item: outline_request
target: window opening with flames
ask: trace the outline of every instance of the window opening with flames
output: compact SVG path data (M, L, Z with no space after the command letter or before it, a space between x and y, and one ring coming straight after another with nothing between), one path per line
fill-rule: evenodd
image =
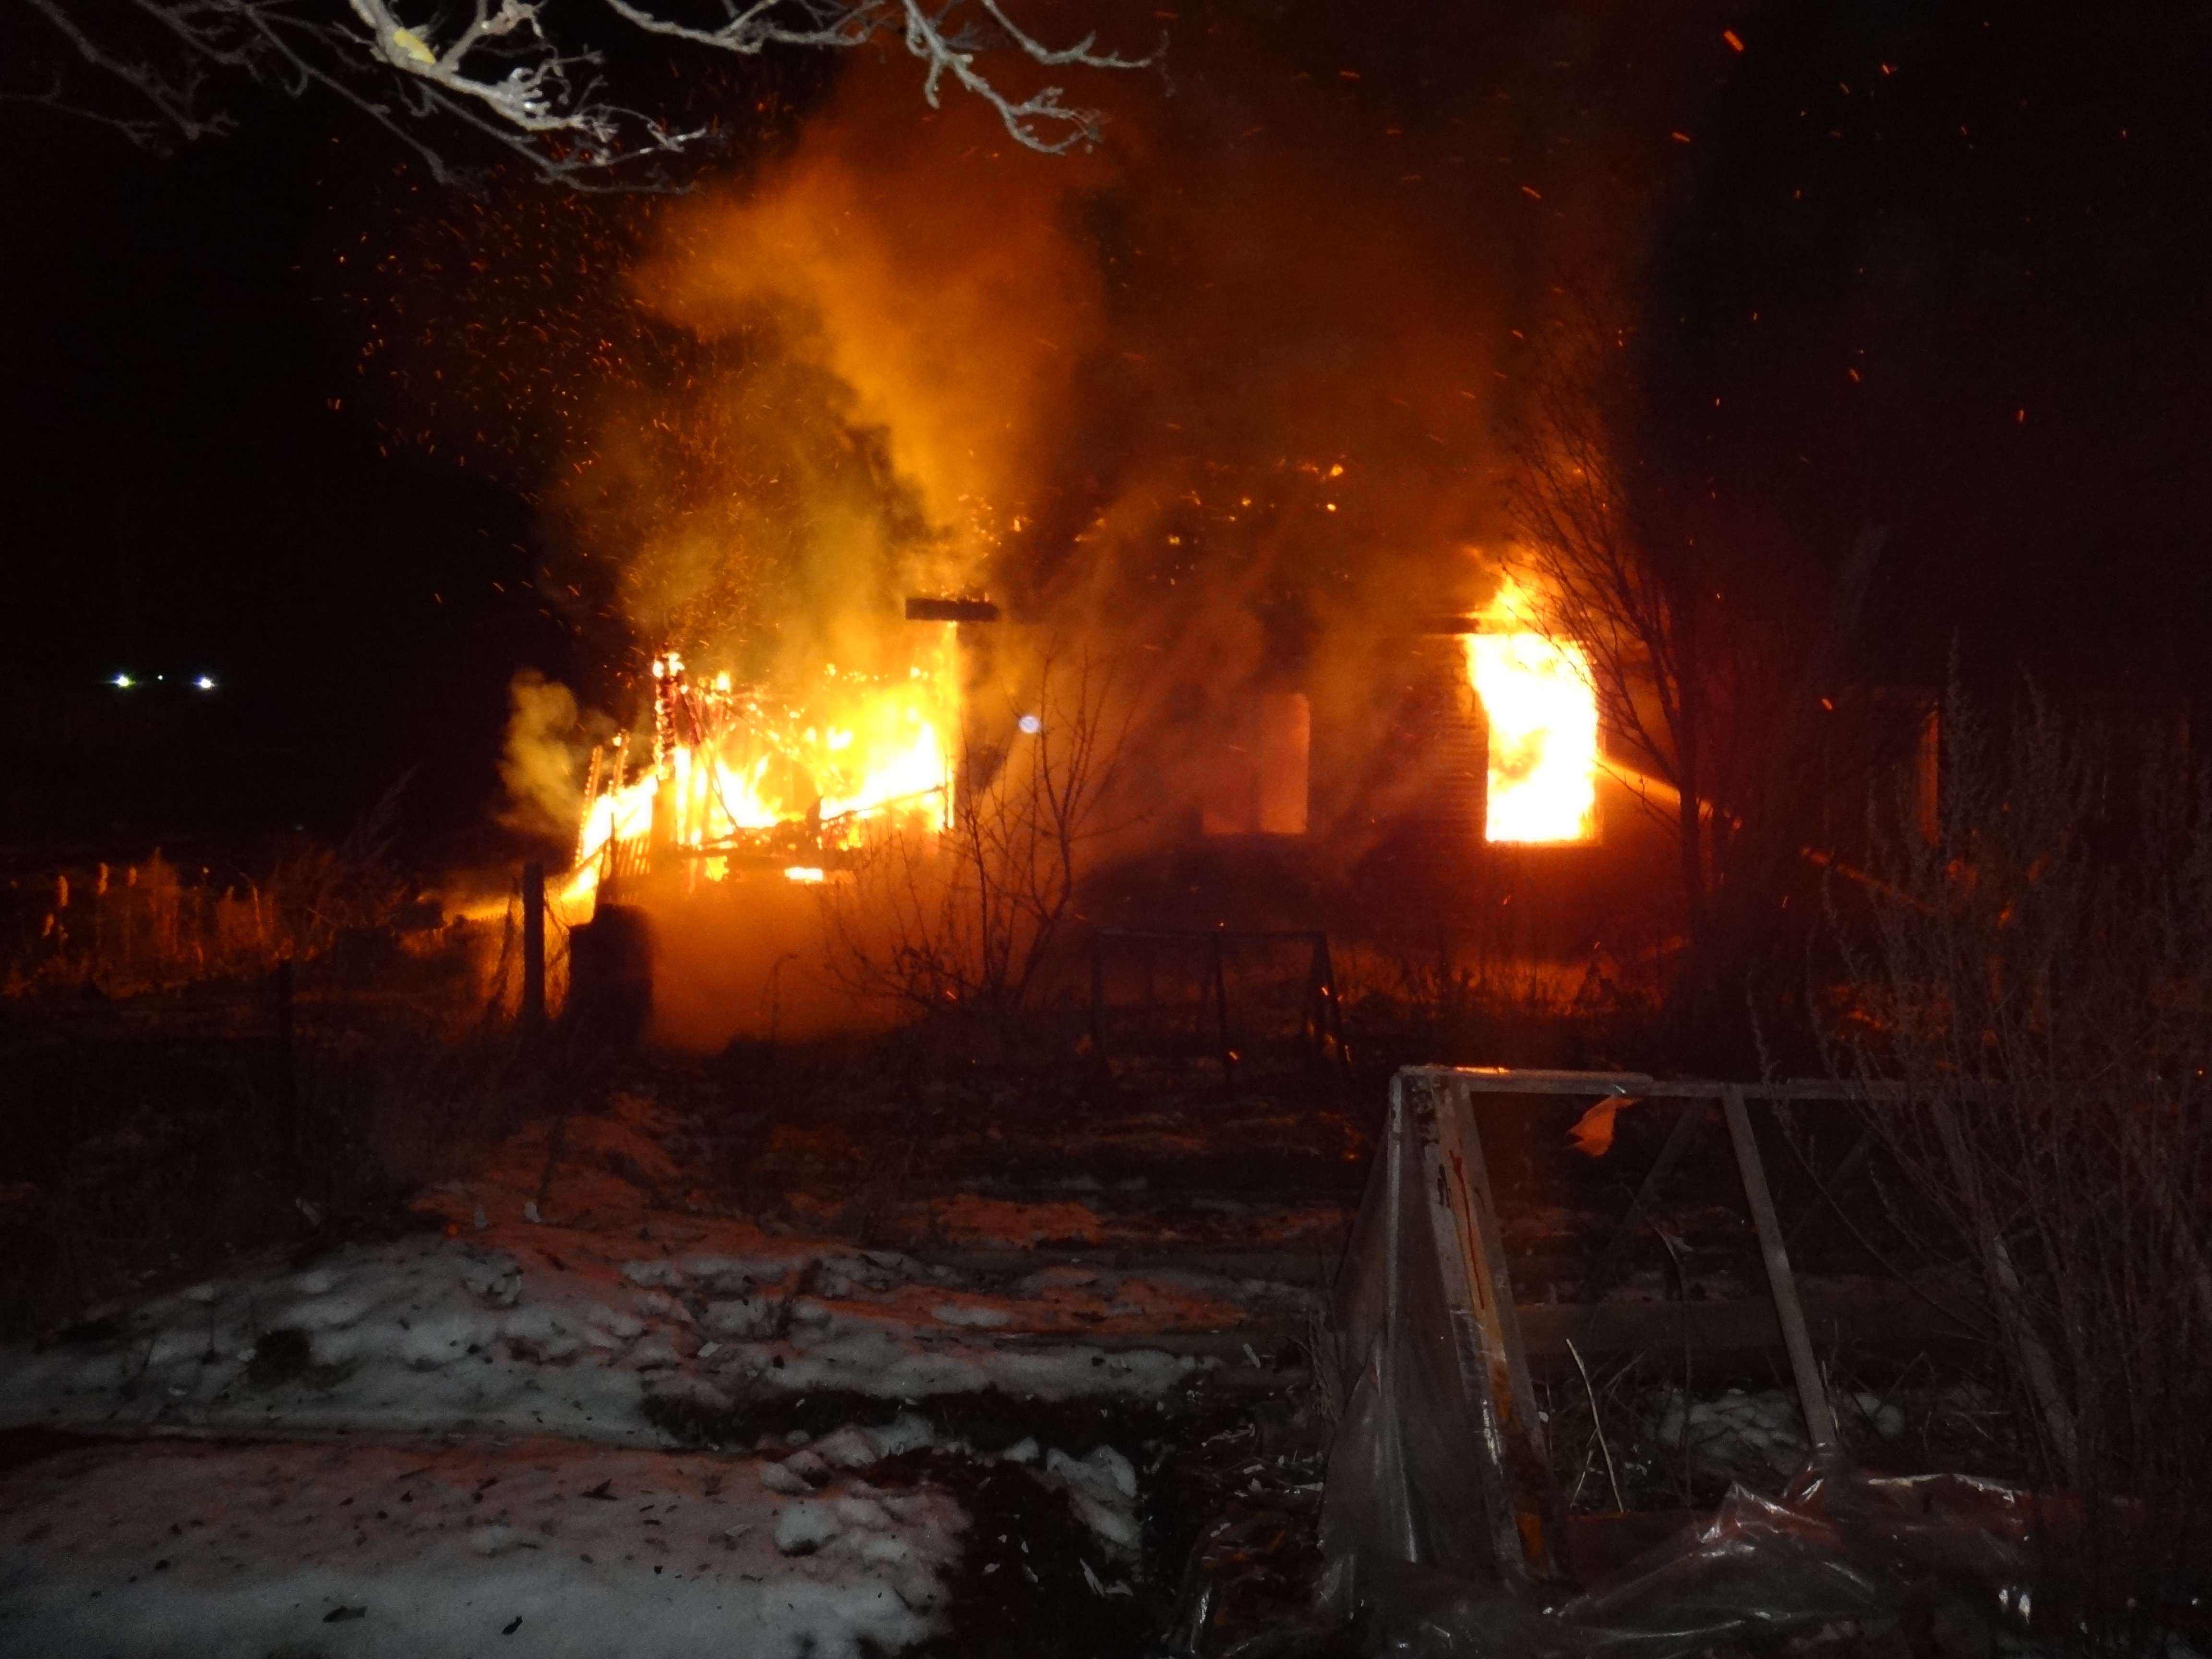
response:
M1587 843L1596 837L1596 781L1601 758L1595 684L1584 647L1544 628L1540 596L1510 575L1465 641L1469 680L1480 700L1489 728L1485 839L1496 843Z

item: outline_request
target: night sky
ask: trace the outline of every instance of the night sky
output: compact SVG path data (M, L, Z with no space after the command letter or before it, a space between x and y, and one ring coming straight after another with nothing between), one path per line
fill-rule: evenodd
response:
M1651 131L1647 164L1620 171L1620 216L1647 224L1634 259L1646 321L1636 349L1666 463L1744 544L1817 564L1869 524L1890 532L1860 664L1869 678L1935 679L1954 640L1976 665L2200 690L2207 636L2212 339L2207 313L2212 21L2176 7L1907 5L1869 3L1693 9L1639 27L1637 65L1575 64L1576 94L1540 111L1617 94ZM388 231L396 179L429 190L392 142L337 111L239 91L239 131L157 158L98 127L21 104L0 111L0 538L9 573L4 680L88 688L113 674L211 677L238 786L219 806L234 820L337 829L410 768L410 837L428 850L477 846L497 799L493 768L507 678L520 665L571 672L581 637L532 586L544 553L541 519L518 489L401 440L402 406L356 371L364 332L358 278L337 260L364 223ZM1441 22L1355 29L1317 7L1249 9L1277 53L1355 75L1369 125L1496 96L1471 39ZM1197 44L1181 98L1218 96L1236 64Z

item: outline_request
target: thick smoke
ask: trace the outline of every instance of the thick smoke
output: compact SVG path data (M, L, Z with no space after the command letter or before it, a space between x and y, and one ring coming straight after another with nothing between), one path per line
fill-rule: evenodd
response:
M1518 345L1542 317L1551 276L1633 242L1644 212L1618 135L1657 118L1644 100L1670 77L1636 65L1634 34L1605 16L1528 7L1474 25L1401 18L1402 40L1218 20L1176 47L1179 86L1124 85L1112 151L1079 162L1021 152L974 106L921 115L897 72L859 61L787 160L742 190L679 206L632 281L638 304L697 339L706 369L652 410L622 401L567 500L588 520L621 505L624 605L638 630L752 678L790 680L829 660L892 672L911 642L897 604L908 592L988 592L1039 636L1112 663L1145 696L1136 714L1146 797L1121 817L1181 827L1263 696L1301 690L1313 702L1316 829L1358 833L1424 783L1418 765L1389 751L1419 621L1478 605L1497 574Z
M976 592L990 585L998 550L1024 528L1081 367L1097 351L1102 283L1094 264L1066 228L1066 202L1100 169L1022 152L973 104L928 116L886 71L861 64L788 158L741 190L709 191L670 211L630 283L635 305L694 343L680 373L617 394L559 496L583 544L618 560L621 605L641 640L755 683L792 684L830 664L896 673L915 638L902 619L907 593Z
M1229 756L1254 745L1254 710L1297 691L1312 708L1311 828L1342 861L1425 787L1424 756L1400 739L1424 620L1480 606L1510 553L1506 495L1519 381L1562 282L1632 266L1695 101L1651 45L1678 49L1702 24L1639 9L1525 4L1454 16L1236 9L1176 27L1174 82L1110 81L1114 143L1091 158L1042 158L1011 145L986 111L956 100L928 113L896 65L858 56L787 155L742 184L659 207L625 284L635 318L605 337L655 341L649 364L613 363L589 440L565 461L550 501L579 550L614 575L611 598L641 649L678 647L695 666L767 685L801 685L827 665L896 676L917 641L899 604L907 593L988 593L1010 617L999 638L1109 665L1127 696L1132 760L1112 816L1139 837L1185 834Z
M548 681L536 670L518 672L509 687L510 711L499 769L507 803L501 822L533 839L572 846L583 806L583 787L574 746L578 727L578 707L568 688Z

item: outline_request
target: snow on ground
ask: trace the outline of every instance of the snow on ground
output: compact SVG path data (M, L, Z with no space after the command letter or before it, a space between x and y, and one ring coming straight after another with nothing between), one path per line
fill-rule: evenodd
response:
M337 1244L305 1260L264 1255L208 1283L100 1311L70 1331L0 1352L0 1429L76 1431L117 1437L0 1470L0 1650L11 1653L432 1655L498 1650L562 1655L894 1651L923 1637L941 1614L968 1517L949 1492L869 1484L882 1458L921 1449L989 1462L930 1426L929 1401L988 1388L1043 1401L1157 1401L1215 1364L1147 1343L1301 1316L1308 1292L1258 1280L1045 1265L1009 1283L712 1212L667 1152L679 1132L649 1101L627 1097L605 1113L525 1130L473 1177L423 1195L423 1229L395 1240ZM1134 1469L1112 1448L1022 1443L1000 1454L1066 1499L1110 1560L1134 1559L1140 1498ZM729 1425L812 1390L881 1400L888 1426L843 1428L800 1449L763 1441L765 1457L678 1450L672 1421ZM1018 1250L1036 1236L1030 1217L1010 1212L1001 1245Z
M272 1261L100 1320L75 1338L0 1353L0 1426L415 1431L550 1431L611 1441L665 1443L645 1409L655 1395L726 1410L740 1399L833 1389L905 1401L991 1387L1044 1399L1161 1394L1206 1363L1154 1350L1112 1351L1079 1338L1092 1332L1139 1342L1146 1334L1243 1324L1245 1310L1206 1284L1047 1269L994 1296L897 1255L721 1237L714 1249L635 1255L556 1228L506 1249L441 1235L341 1249L295 1273Z
M1751 1393L1733 1387L1717 1399L1686 1398L1679 1389L1661 1389L1657 1394L1655 1432L1661 1444L1685 1446L1695 1472L1705 1477L1769 1485L1778 1477L1789 1477L1802 1465L1808 1449L1801 1409L1795 1398L1779 1389Z
M824 1466L819 1490L774 1464L538 1439L483 1444L210 1444L174 1441L82 1449L45 1459L0 1486L0 1648L20 1654L412 1656L424 1659L496 1650L518 1656L857 1655L863 1641L896 1650L930 1632L967 1518L948 1493L925 1486L893 1491Z
M426 1205L446 1225L397 1241L342 1246L296 1270L267 1256L227 1277L102 1316L65 1339L0 1352L0 1426L222 1430L550 1432L614 1442L669 1443L646 1409L655 1396L724 1411L739 1401L830 1389L902 1401L990 1388L1041 1399L1158 1397L1212 1362L1144 1346L1144 1339L1236 1328L1302 1310L1304 1295L1283 1286L1191 1273L1046 1267L1008 1285L981 1282L901 1254L774 1234L748 1222L656 1206L641 1186L659 1161L650 1105L629 1101L625 1118L571 1122L557 1182L543 1181L544 1139L510 1149L486 1179L440 1188Z
M1778 1389L1751 1392L1731 1387L1717 1398L1686 1397L1678 1387L1656 1389L1648 1402L1655 1436L1661 1445L1682 1447L1694 1474L1709 1480L1741 1482L1764 1490L1798 1472L1810 1451L1801 1407L1794 1394ZM1899 1407L1872 1392L1841 1391L1833 1397L1834 1406L1853 1440L1894 1439L1905 1433L1905 1418Z

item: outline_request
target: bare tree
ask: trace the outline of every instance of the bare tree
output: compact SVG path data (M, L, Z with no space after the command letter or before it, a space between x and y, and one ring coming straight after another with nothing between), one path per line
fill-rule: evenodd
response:
M541 174L574 187L607 188L662 181L670 160L707 143L709 128L682 126L617 102L606 84L604 44L552 30L546 0L471 0L464 14L416 0L406 9L392 0L21 0L65 52L125 96L119 113L85 100L59 64L49 65L46 85L0 93L10 100L42 102L111 125L155 149L229 131L234 123L221 102L223 83L245 77L295 97L320 92L349 105L409 144L441 179L453 173L447 149L457 135L489 143L520 157ZM1043 70L1132 70L1158 61L1097 50L1095 34L1055 48L1020 27L995 0L956 0L932 8L911 0L723 0L715 20L694 23L627 0L606 0L620 27L709 52L754 57L777 47L848 49L892 38L924 66L923 96L935 108L947 81L991 106L1015 143L1051 155L1099 143L1103 116L1049 84L1018 97L982 60L993 53Z
M2082 1506L2054 1571L2080 1607L2086 1646L2164 1653L2169 1638L2203 1642L2212 1581L2212 1530L2202 1498L2212 1469L2212 794L2176 760L2173 730L2116 731L2027 698L2008 729L1993 730L1955 685L1944 711L1944 787L1938 840L1923 838L1909 798L1876 813L1871 861L1881 883L1836 888L1832 915L1845 970L1829 1027L1843 1070L1903 1085L1906 1101L1869 1109L1871 1130L1908 1176L1906 1189L1931 1255L1968 1262L1981 1279L1999 1354L2014 1385L2023 1440L2039 1454L2043 1478Z
M1545 610L1533 622L1581 645L1588 657L1611 750L1648 806L1668 818L1677 843L1694 995L1741 1006L1743 906L1723 899L1772 902L1775 884L1806 851L1802 811L1820 692L1839 674L1886 534L1866 527L1847 550L1822 607L1780 549L1749 545L1702 508L1705 486L1695 464L1668 442L1668 419L1654 405L1630 307L1583 293L1564 295L1544 348L1520 436L1516 514L1523 550L1545 588Z
M846 982L862 995L903 1005L922 1016L981 1020L1009 1047L1018 1040L1017 1025L1042 990L1072 915L1089 848L1115 827L1101 820L1123 757L1129 720L1114 713L1113 675L1085 658L1069 671L1048 656L1041 668L1035 704L1005 750L970 738L960 763L967 775L943 834L932 842L906 836L870 850L846 904L833 898L830 916L834 961Z

